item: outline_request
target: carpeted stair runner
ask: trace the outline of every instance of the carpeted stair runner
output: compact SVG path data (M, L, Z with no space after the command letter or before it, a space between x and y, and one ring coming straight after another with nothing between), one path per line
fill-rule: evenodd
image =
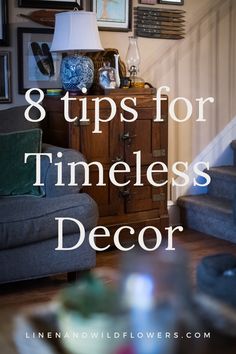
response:
M207 194L180 197L178 200L179 207L180 205L182 224L186 227L236 243L236 140L232 142L231 146L234 151L234 166L226 166L214 167L209 170L208 173L211 177L211 182L209 185Z

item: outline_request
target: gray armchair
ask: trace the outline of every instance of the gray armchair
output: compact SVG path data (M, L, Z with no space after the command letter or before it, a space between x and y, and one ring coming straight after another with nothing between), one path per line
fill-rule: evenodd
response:
M98 215L97 206L90 196L80 192L83 179L83 169L77 168L76 179L78 186L74 187L68 187L69 175L68 162L85 160L83 156L75 150L65 149L49 145L43 145L43 152L52 153L54 163L50 164L47 158L43 159L41 175L44 182L44 187L45 196L41 198L30 196L6 197L0 197L0 283L2 283L47 276L59 273L70 273L92 268L95 264L96 257L95 252L88 243L88 236L78 249L67 251L56 251L58 240L58 227L55 217L68 217L78 219L83 225L86 231L86 237L92 228L96 226ZM0 133L30 129L38 127L36 123L30 123L25 120L24 115L25 107L16 107L0 112ZM77 225L72 222L65 222L64 233L64 247L71 247L77 243L80 236ZM56 155L59 150L63 153L63 157L59 160L63 162L63 178L65 186L56 187L56 168L54 164L58 159Z

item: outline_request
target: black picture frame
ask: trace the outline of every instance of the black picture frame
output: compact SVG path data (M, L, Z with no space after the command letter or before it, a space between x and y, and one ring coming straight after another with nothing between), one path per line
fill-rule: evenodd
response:
M6 51L0 51L0 78L1 76L0 85L0 104L12 103L12 98L11 79L11 68L10 63L11 65L10 56L10 52Z
M38 1L32 0L18 0L18 7L31 8L38 8L57 9L72 9L76 7L77 8L81 10L83 9L83 0L73 0L75 1L67 0L62 1L48 0L46 1L42 0Z
M19 94L25 94L26 91L31 88L39 88L45 91L48 89L61 89L62 86L60 76L61 55L56 53L51 54L50 49L53 37L54 29L40 28L19 27L17 30L18 52L18 90Z
M158 2L159 4L174 5L180 5L178 6L184 5L184 0L159 0Z
M128 32L132 30L132 0L120 0L120 3L116 4L115 2L113 6L124 6L125 16L124 15L124 20L123 23L121 19L120 23L117 18L117 21L107 20L100 18L98 18L98 7L97 3L101 1L102 0L91 0L91 10L97 13L97 22L99 30L104 31L105 31ZM119 12L118 11L114 11L114 13L118 14Z
M0 0L1 15L0 18L0 46L8 46L8 11L7 0Z

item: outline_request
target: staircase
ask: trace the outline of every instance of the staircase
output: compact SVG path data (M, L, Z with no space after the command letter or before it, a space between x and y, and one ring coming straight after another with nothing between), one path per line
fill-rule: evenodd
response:
M220 238L236 243L236 139L231 144L234 154L234 166L226 166L214 167L209 170L208 173L211 177L211 182L209 185L207 194L188 196L183 196L178 199L178 204L181 211L181 219L183 226Z

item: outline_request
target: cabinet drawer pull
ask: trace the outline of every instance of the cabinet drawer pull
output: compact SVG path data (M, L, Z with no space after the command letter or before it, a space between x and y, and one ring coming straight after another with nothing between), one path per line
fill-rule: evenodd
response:
M87 126L91 124L90 121L80 121L78 125L83 126Z
M90 120L88 121L81 121L79 118L77 119L73 122L74 126L78 126L76 127L83 126L87 126L91 124Z
M130 189L120 189L119 192L120 196L124 198L129 198L130 196Z
M131 136L129 132L125 133L121 135L121 140L125 141L128 140L132 139L136 137L136 135Z

